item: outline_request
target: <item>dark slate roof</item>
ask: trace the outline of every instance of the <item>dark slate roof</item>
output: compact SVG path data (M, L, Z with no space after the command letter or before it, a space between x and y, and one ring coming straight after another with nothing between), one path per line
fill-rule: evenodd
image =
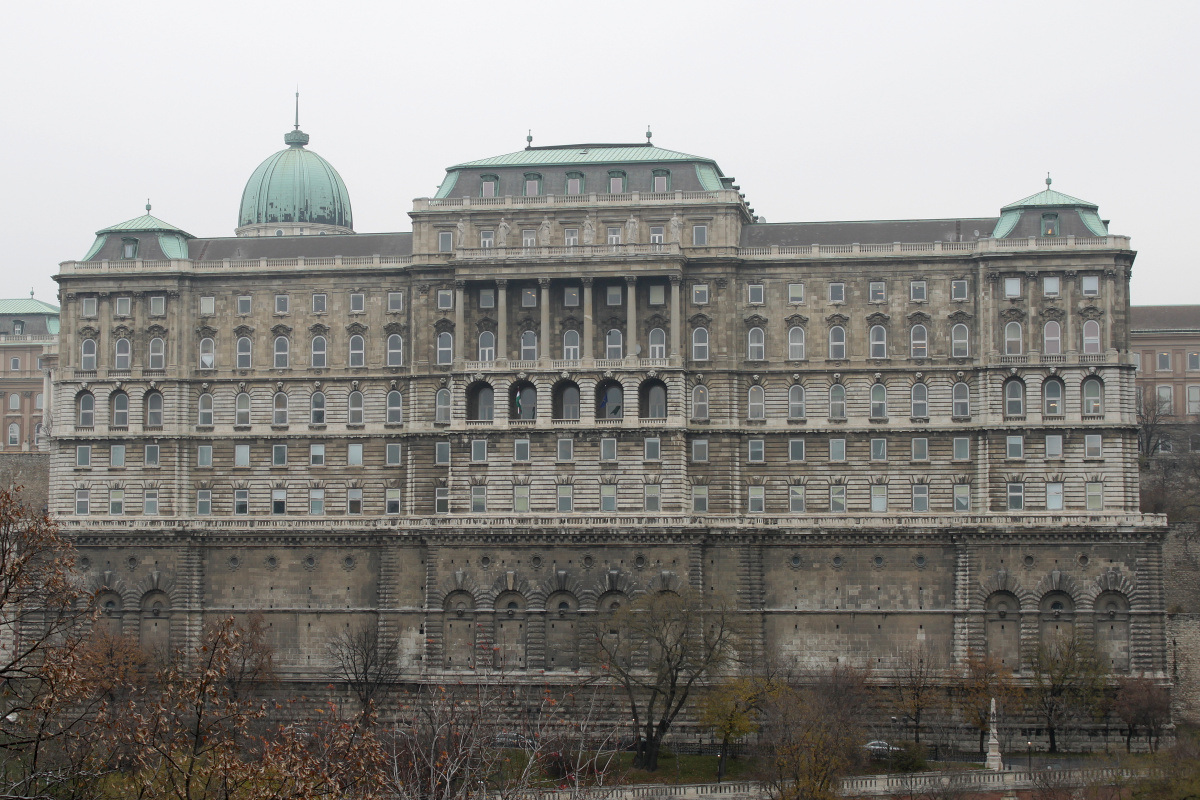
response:
M1153 306L1130 306L1130 327L1133 332L1147 331L1200 330L1200 305L1157 305Z
M207 239L194 239L189 242L189 259L203 261L213 261L227 258L232 259L319 257L334 257L407 256L412 254L412 232L342 235L314 235L274 237L234 237Z
M826 222L758 223L743 227L740 245L744 247L785 246L805 246L815 244L879 244L895 242L972 241L990 236L997 221L996 217L978 218L918 220L839 221Z

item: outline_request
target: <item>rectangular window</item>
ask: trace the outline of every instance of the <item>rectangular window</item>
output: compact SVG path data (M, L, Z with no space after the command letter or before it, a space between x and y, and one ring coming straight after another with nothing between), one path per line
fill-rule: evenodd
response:
M197 467L207 468L212 466L212 445L199 445L197 448Z
M602 484L600 487L600 510L614 512L617 510L617 503L616 486L612 484Z
M1047 297L1057 297L1060 293L1060 278L1053 276L1045 276L1043 279L1043 294Z
M1045 459L1061 459L1063 456L1063 436L1060 434L1048 434L1045 438Z
M527 485L517 485L513 487L513 511L516 513L528 513L530 509L529 499L530 499L529 491L530 487Z
M570 287L564 287L563 300L565 307L579 307L580 303L580 291L578 287Z
M1173 387L1168 385L1161 385L1156 388L1156 394L1158 402L1158 413L1161 415L1173 415Z
M708 486L704 485L694 485L692 488L692 498L693 512L698 513L708 513Z
M234 467L250 467L250 446L247 444L235 444L235 458Z
M968 292L968 284L966 280L953 280L951 283L951 300L966 300Z
M310 466L324 466L325 462L325 444L310 444Z
M486 439L475 439L471 441L471 458L472 462L486 462L488 454L488 443Z
M388 292L388 312L394 313L403 311L404 307L404 292Z
M883 484L872 484L870 488L871 502L871 512L878 513L886 512L887 508L887 486Z
M200 316L211 316L215 314L215 297L209 296L200 297Z
M707 225L693 225L693 246L706 246L707 242Z
M20 357L14 357L10 359L10 369L13 371L20 371ZM15 394L11 396L16 396Z
M365 312L365 293L350 293L350 312Z
M1098 434L1089 434L1085 436L1085 458L1096 459L1102 458L1102 435Z
M93 317L97 316L97 297L83 297L81 304L81 316L88 317Z
M196 513L199 515L207 515L211 514L211 503L212 495L211 490L198 490L196 501Z
M1063 510L1063 484L1060 482L1048 482L1046 485L1046 510Z
M619 245L621 242L621 227L607 227L607 244L612 245Z
M709 458L709 443L707 439L695 439L692 443L692 462L707 462Z
M606 302L608 306L617 306L621 305L622 299L622 293L620 285L609 285L606 289Z
M122 515L124 510L124 489L109 489L109 515Z
M609 181L609 193L616 194L624 192L624 177L610 176Z
M480 249L489 249L493 247L495 242L494 231L490 230L480 230Z
M435 513L442 514L449 514L449 509L450 491L448 487L435 487Z
M1157 354L1157 365L1156 369L1159 371L1169 371L1172 369L1171 358L1171 354L1168 352L1161 352Z
M910 281L910 300L919 302L927 300L927 286L926 281Z
M525 288L521 290L521 305L525 308L532 308L537 306L537 289L531 288Z
M600 461L615 461L617 458L617 439L608 437L600 439Z
M557 511L561 513L569 512L573 511L573 485L560 485L556 487L557 491Z
M829 439L829 448L830 450L829 461L846 461L846 440L842 438Z
M661 459L661 439L657 437L647 437L644 443L644 460L651 461L657 461Z
M1011 459L1020 459L1024 458L1023 447L1023 436L1017 435L1009 435L1006 441L1006 458Z
M870 441L870 446L871 460L876 461L883 461L887 459L887 440L884 438L872 438Z
M748 284L748 304L759 305L764 304L765 296L764 284Z
M697 305L706 305L709 301L709 293L708 284L694 284L692 288L692 302Z
M314 313L323 313L327 311L327 295L323 293L317 293L312 295L312 309Z
M277 515L281 515L286 514L286 489L280 488L276 488L271 491L272 514Z
M400 488L387 488L385 491L385 514L400 514Z
M560 461L569 461L573 460L573 438L559 438L557 441L557 459Z
M166 298L163 296L152 296L150 299L150 316L165 316L165 302Z
M1024 487L1023 483L1007 483L1007 510L1014 511L1021 511L1024 507Z
M347 488L347 503L346 514L363 514L363 490L360 488Z
M1141 371L1141 352L1133 352L1130 354L1135 371ZM1189 365L1192 363L1189 355ZM1196 355L1200 356L1200 354Z
M272 444L272 460L271 465L274 467L283 467L287 466L287 460L288 446L285 444Z
M805 439L789 439L789 461L796 462L800 462L805 460Z
M969 512L971 508L970 499L970 484L956 483L953 487L954 510L957 512Z
M289 295L284 294L275 295L275 314L285 314L289 312Z
M91 467L91 445L76 445L76 467Z
M486 495L487 491L486 485L471 485L470 490L471 513L486 513L487 509Z
M750 439L748 442L748 461L752 463L760 463L765 461L765 444L763 439Z
M568 228L564 230L564 245L568 247L574 247L579 245L579 232L577 228Z
M831 513L844 513L846 510L846 489L845 485L839 484L830 485L830 498L829 509Z
M444 253L453 252L454 248L454 235L452 231L440 231L438 234L438 251Z
M442 465L448 465L450 462L450 441L439 441L435 443L435 464Z
M666 192L668 191L668 175L653 175L653 191L657 193Z
M453 308L453 291L450 289L438 289L436 297L437 308L440 310L449 310Z
M886 299L886 283L881 281L873 281L869 283L869 302L884 302Z
M648 287L649 291L649 305L654 306L658 306L665 305L666 301L666 287L662 284L652 284Z
M146 444L144 452L144 467L158 467L160 454L159 449L159 445L155 444Z
M915 461L923 461L928 460L929 456L928 449L928 438L917 437L912 439L911 444L911 459Z
M121 468L125 467L126 446L122 444L115 444L110 447L110 467L117 468Z
M481 309L491 309L495 307L495 290L493 289L484 288L479 290L478 300L478 304Z
M386 446L386 466L399 466L401 463L401 447L400 443L388 443Z
M581 193L582 189L582 179L579 177L570 177L567 179L566 190L567 195L576 195Z
M77 489L75 493L75 513L79 515L88 515L90 511L90 490L86 489Z
M1103 510L1103 486L1102 482L1088 482L1086 485L1086 506L1087 510Z
M237 313L240 315L248 315L252 313L252 296L239 296L237 299Z
M309 489L309 515L324 515L325 490L319 488Z
M656 513L661 511L661 488L659 484L645 484L644 489L644 510L648 512Z
M530 460L530 439L516 439L514 442L514 447L513 460L519 462L526 462Z
M805 513L805 487L802 485L791 485L789 488L789 513Z
M1200 352L1189 352L1187 355L1187 370L1200 370ZM1136 363L1140 366L1140 353L1134 353Z
M750 486L748 489L748 513L763 513L765 510L765 487L761 486Z
M929 512L929 486L926 484L914 484L912 487L912 511L917 512Z
M1200 414L1200 385L1189 385L1187 388L1187 414Z
M234 489L234 515L244 515L248 514L249 496L249 490L245 489Z
M349 443L347 450L347 466L363 466L363 444L359 443Z
M158 490L145 490L143 494L143 514L150 515L156 515L159 513L158 502Z
M828 288L829 296L829 301L835 303L840 303L845 301L845 284L840 282L830 283Z
M1008 277L1004 279L1004 293L1006 298L1017 298L1021 296L1021 279L1018 277Z
M660 245L665 242L665 226L650 226L650 244Z
M1099 294L1099 276L1093 275L1086 275L1081 278L1082 295L1087 296L1095 296Z
M794 304L801 304L805 302L805 283L790 283L788 286L788 291L789 303Z

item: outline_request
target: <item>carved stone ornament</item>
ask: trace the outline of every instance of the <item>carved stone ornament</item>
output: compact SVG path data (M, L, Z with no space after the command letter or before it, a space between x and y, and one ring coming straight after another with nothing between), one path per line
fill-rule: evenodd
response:
M653 313L645 321L646 327L657 328L661 328L665 327L669 324L669 320L660 313Z
M801 314L792 314L785 319L785 321L790 327L805 326L809 320L808 317Z
M724 290L728 285L728 278L720 277L716 278L714 282L718 289Z
M826 322L831 325L846 325L850 321L848 316L840 313L835 313L826 317Z
M1104 310L1094 306L1084 306L1079 313L1084 319L1093 320L1100 318L1104 315Z
M1009 307L1000 312L1001 318L1008 321L1014 321L1024 319L1026 315L1025 310L1017 307Z
M564 379L569 379L570 377L570 372L566 370L564 370L560 373L560 377Z
M497 327L497 321L489 317L485 316L476 321L476 328L478 332L495 331Z
M912 323L927 323L931 320L931 316L926 312L918 310L908 315L907 319Z
M368 327L356 321L346 326L347 332L353 335L362 335L368 332Z
M328 326L318 322L309 327L309 332L314 335L327 335L331 329ZM252 332L252 329L246 329Z
M1041 312L1041 316L1046 319L1053 320L1061 320L1065 317L1065 313L1062 309L1055 307L1046 307Z
M287 336L291 334L293 330L293 328L284 324L280 323L272 327L271 332L276 336Z
M131 336L133 332L128 326L121 324L113 328L112 333L115 338L127 338Z
M384 332L390 335L393 334L403 334L407 329L407 323L394 321L387 323L384 327Z
M653 378L657 377L658 372L657 371L652 369L647 372L647 376L651 378Z
M711 317L703 313L696 313L687 320L692 326L701 327L709 325L711 322Z
M455 326L453 321L447 318L443 318L436 321L433 326L436 332L440 333L453 331Z
M204 325L197 328L197 334L203 338L214 338L218 333L217 329L207 325Z
M84 326L79 328L77 332L80 337L84 339L93 338L97 338L99 335L99 330L91 326Z
M764 317L758 314L752 314L744 318L744 321L746 325L754 327L763 327L768 324L768 320Z
M866 322L870 325L886 325L890 320L890 316L878 311L866 316Z

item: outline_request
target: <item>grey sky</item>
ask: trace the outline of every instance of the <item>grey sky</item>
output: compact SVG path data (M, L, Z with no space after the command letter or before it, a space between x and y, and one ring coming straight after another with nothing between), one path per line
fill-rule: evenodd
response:
M301 127L312 136L310 147L336 166L349 188L358 232L408 230L411 198L432 194L449 164L520 149L530 127L536 144L641 141L648 122L659 146L715 158L769 221L979 216L1040 189L1047 170L1060 191L1095 202L1115 233L1131 235L1138 253L1133 282L1134 303L1200 303L1200 271L1191 271L1200 169L1197 151L1198 3L768 3L690 2L520 3L368 3L295 0L287 3L14 3L5 8L3 110L0 209L11 233L0 255L0 296L54 297L57 263L84 255L97 229L138 215L149 196L156 215L198 236L231 236L244 183L258 163L279 148L291 123L294 86L301 84Z

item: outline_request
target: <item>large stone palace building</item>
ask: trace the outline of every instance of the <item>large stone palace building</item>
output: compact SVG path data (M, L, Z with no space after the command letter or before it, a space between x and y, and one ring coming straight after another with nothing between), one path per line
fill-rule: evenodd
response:
M147 646L184 646L213 616L260 610L270 625L283 674L297 682L327 675L330 639L364 620L401 647L404 670L414 680L498 667L546 680L588 669L580 642L587 617L645 591L682 586L733 597L751 621L757 646L817 665L850 660L886 671L901 650L925 641L950 664L986 650L1024 671L1041 639L1073 630L1096 646L1115 672L1166 676L1161 517L1139 514L1133 362L1129 352L1129 281L1135 253L1090 204L1047 187L984 218L766 224L715 161L642 143L535 147L450 167L436 195L413 202L411 233L355 233L346 185L298 129L254 172L243 193L235 237L199 238L148 214L101 230L83 259L61 263L62 342L53 367L52 510L81 546L82 566L113 628L140 636Z

